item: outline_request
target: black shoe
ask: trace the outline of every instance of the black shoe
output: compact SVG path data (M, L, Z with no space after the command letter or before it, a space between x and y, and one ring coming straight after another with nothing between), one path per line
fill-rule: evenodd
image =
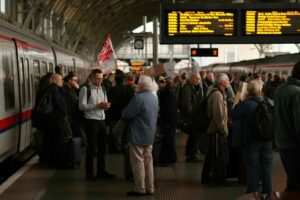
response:
M155 192L146 192L146 195L150 196L155 194L153 193Z
M127 192L126 195L129 196L134 196L139 197L140 196L144 196L147 194L145 193L141 193L133 191L129 191L131 192Z
M86 180L89 181L97 181L97 177L93 175L86 175Z
M113 174L111 174L107 172L105 172L96 176L101 179L112 179L116 176Z

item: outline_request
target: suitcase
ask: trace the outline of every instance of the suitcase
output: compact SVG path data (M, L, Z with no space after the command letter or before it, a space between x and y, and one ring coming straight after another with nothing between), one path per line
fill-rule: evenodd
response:
M69 139L65 144L65 158L66 164L65 164L67 168L76 168L80 166L81 160L81 138L77 137L76 137Z

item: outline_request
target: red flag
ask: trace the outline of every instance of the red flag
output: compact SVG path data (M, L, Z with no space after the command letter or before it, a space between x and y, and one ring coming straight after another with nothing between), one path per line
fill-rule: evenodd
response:
M106 41L101 51L98 55L98 61L103 72L103 73L111 71L117 69L116 57L112 44L111 40L111 36L109 34L106 39Z

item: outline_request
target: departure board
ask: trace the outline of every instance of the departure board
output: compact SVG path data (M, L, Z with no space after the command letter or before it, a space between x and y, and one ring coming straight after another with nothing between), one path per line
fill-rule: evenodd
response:
M218 10L212 11L195 11L189 10L191 11L169 11L167 15L168 15L168 36L183 36L187 35L210 36L234 36L235 32L234 27L235 29L234 23L235 13L230 11L216 11Z
M300 35L300 10L280 10L276 11L272 10L248 10L243 12L245 17L245 34L248 35Z
M257 44L280 43L300 43L300 3L215 3L186 2L182 3L161 3L160 33L160 43L163 44Z

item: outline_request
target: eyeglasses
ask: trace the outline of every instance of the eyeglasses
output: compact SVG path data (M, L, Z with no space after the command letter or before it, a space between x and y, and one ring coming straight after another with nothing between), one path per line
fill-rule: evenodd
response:
M104 78L98 78L94 77L95 80L102 80Z

